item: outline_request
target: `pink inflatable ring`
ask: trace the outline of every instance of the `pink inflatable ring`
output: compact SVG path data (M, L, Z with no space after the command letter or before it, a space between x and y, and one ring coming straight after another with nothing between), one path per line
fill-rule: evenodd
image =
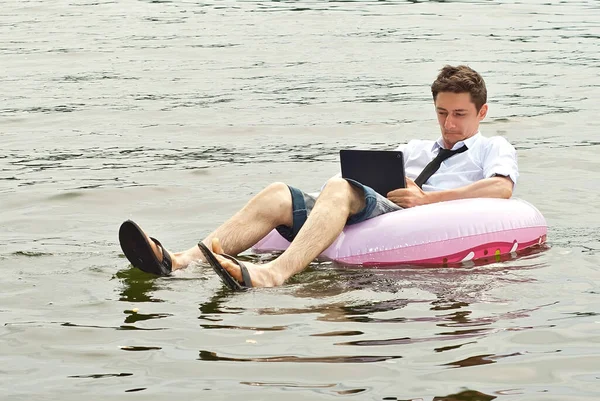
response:
M459 264L463 262L494 257L496 258L542 244L546 241L547 229L546 221L539 211L530 203L517 199L493 199L477 198L443 202L407 209L383 215L355 225L347 226L331 246L322 253L319 258L330 260L346 265L369 267L388 267L406 264L431 265ZM273 230L253 247L253 252L262 253L285 250L290 243Z

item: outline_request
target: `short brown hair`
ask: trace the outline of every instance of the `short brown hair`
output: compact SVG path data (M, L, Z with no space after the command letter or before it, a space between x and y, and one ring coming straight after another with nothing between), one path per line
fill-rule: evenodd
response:
M476 71L465 65L454 66L446 65L441 70L435 81L432 84L431 89L434 101L436 100L438 93L442 92L463 93L469 93L471 97L471 101L475 104L477 113L487 101L487 91L485 83L482 77Z

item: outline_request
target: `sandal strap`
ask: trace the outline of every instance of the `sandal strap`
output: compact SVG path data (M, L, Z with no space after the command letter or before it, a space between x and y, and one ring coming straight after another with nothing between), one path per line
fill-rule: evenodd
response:
M161 249L162 257L162 261L160 261L160 263L171 271L172 269L172 262L171 258L162 245L159 240L155 239L157 238L150 237L151 240L154 241L157 246Z
M220 255L231 260L235 263L240 267L241 275L242 273L243 282L242 284L247 287L253 287L251 278L247 268L246 267L243 262L230 255L222 253L223 254L218 254Z

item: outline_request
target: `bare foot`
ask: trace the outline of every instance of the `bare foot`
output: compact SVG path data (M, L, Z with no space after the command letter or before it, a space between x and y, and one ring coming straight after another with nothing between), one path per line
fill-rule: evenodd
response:
M279 274L275 268L272 268L272 262L260 265L244 262L244 265L247 269L250 275L253 288L254 287L271 287L283 284L286 278ZM220 264L229 272L234 279L243 284L243 278L240 268L236 263L229 259L219 255L220 253L224 253L219 241L218 238L213 238L211 244L212 250Z

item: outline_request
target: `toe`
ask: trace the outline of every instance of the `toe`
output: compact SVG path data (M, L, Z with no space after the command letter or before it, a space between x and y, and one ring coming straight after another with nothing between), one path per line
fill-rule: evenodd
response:
M213 253L220 254L225 253L220 243L220 240L217 238L213 238L211 242L211 246Z

